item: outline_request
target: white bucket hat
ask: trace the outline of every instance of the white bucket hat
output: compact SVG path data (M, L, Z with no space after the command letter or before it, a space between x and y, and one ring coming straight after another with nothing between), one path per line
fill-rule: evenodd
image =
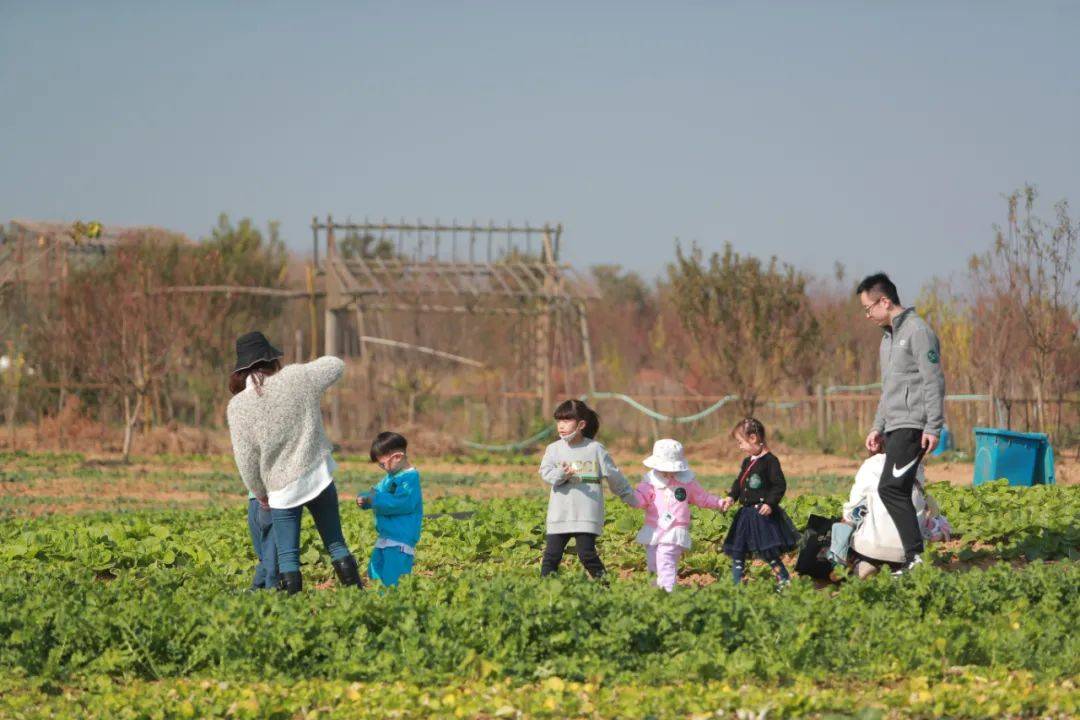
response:
M690 468L686 459L683 444L673 439L661 439L654 442L652 454L643 460L643 464L649 468L665 472L688 472Z

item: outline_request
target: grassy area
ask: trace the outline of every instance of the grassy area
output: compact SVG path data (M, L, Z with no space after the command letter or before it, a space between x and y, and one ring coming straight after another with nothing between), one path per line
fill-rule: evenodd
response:
M651 587L635 537L642 514L612 501L600 550L612 576L606 587L584 579L572 553L560 578L540 580L537 569L544 531L545 491L531 464L454 466L443 461L424 476L428 518L414 575L394 591L341 592L311 522L304 522L301 550L307 591L296 597L244 592L253 564L244 519L244 495L229 457L144 458L125 466L69 454L0 454L0 638L0 717L180 718L555 717L1071 717L1077 713L1080 640L1073 629L1080 606L1080 487L931 486L960 537L927 552L927 566L899 582L888 577L823 587L803 578L777 595L763 565L752 566L748 587L730 585L730 561L717 551L732 516L695 510L694 547L682 561L679 591L669 596ZM379 478L366 459L344 459L339 474L344 535L361 556L375 541L372 517L352 506L347 496ZM810 513L833 514L850 483L843 475L792 476L785 506L800 527ZM705 474L701 481L714 490L726 490L731 477Z

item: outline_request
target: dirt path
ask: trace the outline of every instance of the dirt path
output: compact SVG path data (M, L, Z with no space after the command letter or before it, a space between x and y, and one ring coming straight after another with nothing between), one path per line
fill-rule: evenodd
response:
M79 461L32 455L0 462L0 514L37 515L54 512L74 513L108 509L206 505L216 502L228 502L243 495L231 456L142 458L126 466L109 455L91 456ZM415 463L434 480L425 494L432 498L467 495L476 498L543 496L544 489L533 465L464 463L418 457ZM856 458L776 448L789 478L801 479L792 492L834 492L845 478L853 478L862 460ZM717 479L732 476L740 459L736 457L717 457L706 448L689 449L695 471L715 486ZM931 458L927 466L928 480L962 486L971 484L973 463L948 462ZM360 491L361 485L377 477L370 463L353 458L341 460L341 471L352 475L341 484L343 493ZM1056 464L1057 482L1063 485L1080 485L1080 462L1062 458ZM612 451L624 471L633 479L640 469L638 452L616 448Z

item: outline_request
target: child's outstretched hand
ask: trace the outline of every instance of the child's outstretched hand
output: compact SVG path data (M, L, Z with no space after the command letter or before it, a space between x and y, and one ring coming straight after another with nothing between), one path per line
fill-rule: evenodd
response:
M768 517L772 514L772 510L771 506L766 503L762 503L759 507L758 511L760 515Z
M357 504L360 509L370 509L372 501L370 496L366 494L359 494L356 499Z
M719 508L721 512L725 512L731 508L734 502L733 497L727 496L721 500Z

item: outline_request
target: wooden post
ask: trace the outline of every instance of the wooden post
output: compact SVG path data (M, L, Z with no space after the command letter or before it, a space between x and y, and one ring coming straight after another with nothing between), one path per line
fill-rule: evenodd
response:
M659 421L655 418L650 416L653 439L654 442L661 438ZM652 408L656 409L658 406L658 401L654 390L652 394L651 403Z
M63 298L67 275L67 254L61 246L59 239L47 244L46 253L47 261L49 265L48 274L45 278L46 288L50 282L54 272L54 266L59 264L60 268L59 287L59 296ZM68 369L67 358L68 353L64 352L60 364L60 386L58 395L57 422L58 443L61 450L66 448L65 422L62 416L66 402ZM65 349L70 343L65 312L61 312L61 332ZM64 252L61 258L59 252Z
M303 333L301 329L297 327L294 334L294 355L296 363L303 363Z
M367 347L363 338L367 335L366 318L361 304L357 302L354 306L356 320L357 336L360 364L360 373L365 385L366 409L363 415L366 430L370 430L373 418L377 417L375 391L374 365L373 365L370 351Z
M823 449L826 444L827 427L826 418L826 398L823 386L819 384L816 389L817 403L817 430L819 445Z
M534 344L536 356L537 387L539 395L540 413L542 415L550 411L552 404L552 390L550 374L551 360L551 312L549 304L535 321L535 337Z
M340 336L340 329L338 326L338 320L337 311L327 308L323 321L326 325L325 339L323 337L323 354L340 357L340 350L338 347L338 339Z
M341 303L341 294L340 281L334 271L330 268L330 264L337 254L332 217L327 215L327 248L326 259L327 263L326 282L326 302L324 314L324 354L337 357L341 357L340 344L340 333L338 310ZM340 391L331 387L330 394L330 427L335 435L339 435L340 403Z
M341 353L339 345L340 333L338 312L328 307L325 312L325 332L324 355L340 357ZM337 431L336 427L340 405L340 394L334 387L330 389L331 410L331 418L330 425Z
M328 213L326 225L326 236L327 248L326 255L328 261L332 255L336 255L336 242L334 234L334 227L332 217Z
M833 403L829 402L829 398L826 398L825 405L825 422L826 428L831 427L835 421ZM830 382L830 386L835 383Z
M576 306L580 322L580 329L582 340L583 352L587 370L588 390L590 395L596 393L595 377L595 373L591 351L591 344L586 309L584 303L579 301Z
M501 433L508 433L510 425L510 402L507 394L506 375L501 375L502 381L500 389L501 395Z
M554 274L556 270L551 234L546 228L543 234L543 248L542 253L544 262L548 267L544 282L544 309L537 323L536 349L539 355L538 371L540 375L538 383L541 397L541 415L550 411L553 404L553 391L551 379L551 373L553 350L552 333L554 305L552 299L558 289Z

